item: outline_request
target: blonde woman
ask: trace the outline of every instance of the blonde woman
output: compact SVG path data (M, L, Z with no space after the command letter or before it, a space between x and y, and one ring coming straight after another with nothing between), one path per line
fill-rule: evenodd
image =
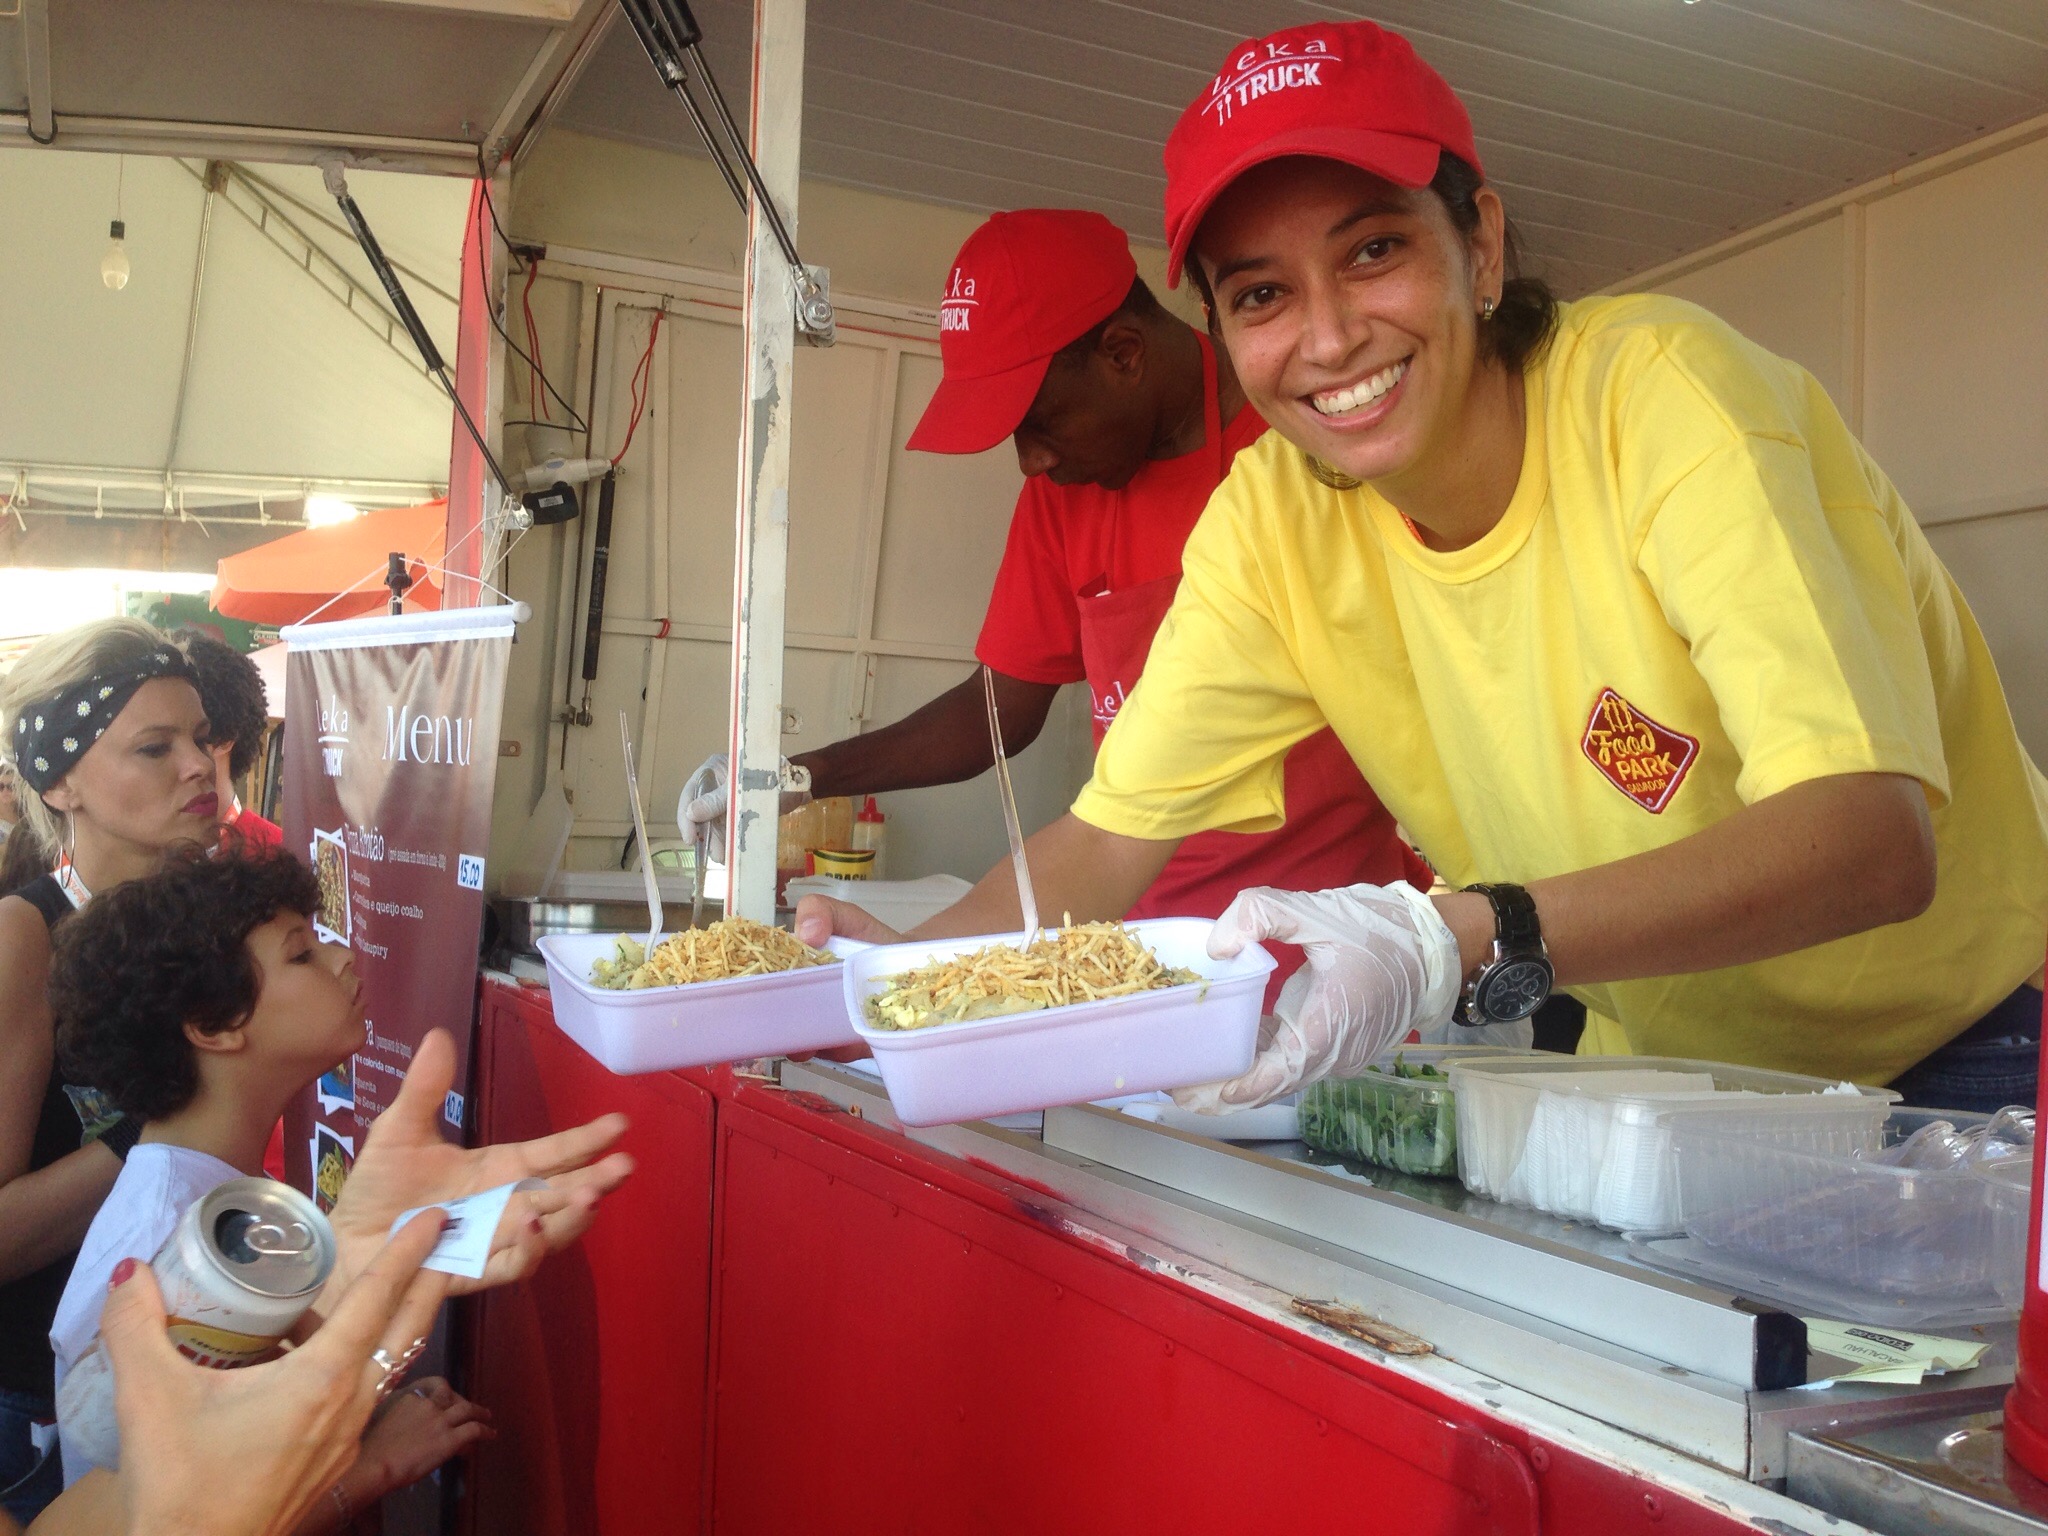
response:
M140 1129L117 1117L87 1085L65 1084L54 1070L53 1028L46 996L52 929L99 891L155 870L173 845L216 843L220 816L205 716L187 659L158 631L137 619L109 619L52 636L27 652L0 685L0 742L20 781L19 822L10 839L31 838L56 867L0 901L0 1506L26 1521L57 1491L49 1327L79 1243Z

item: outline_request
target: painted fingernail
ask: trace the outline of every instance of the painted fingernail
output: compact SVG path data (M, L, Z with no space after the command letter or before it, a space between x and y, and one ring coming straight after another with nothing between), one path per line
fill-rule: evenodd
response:
M544 1228L542 1220L538 1217L534 1217L529 1220L528 1225L530 1231L537 1235L544 1235Z
M137 1269L137 1260L131 1257L120 1260L113 1270L109 1282L109 1290L116 1288L129 1279Z

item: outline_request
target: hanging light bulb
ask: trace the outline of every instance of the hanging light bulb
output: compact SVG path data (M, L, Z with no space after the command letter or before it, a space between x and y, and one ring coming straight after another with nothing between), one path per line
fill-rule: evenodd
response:
M125 287L131 274L131 264L125 249L125 223L117 218L110 225L110 243L100 263L100 272L103 282L108 289L117 291Z

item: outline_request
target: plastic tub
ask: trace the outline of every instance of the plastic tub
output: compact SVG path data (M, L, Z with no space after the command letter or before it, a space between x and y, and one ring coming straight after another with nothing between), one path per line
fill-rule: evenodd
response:
M1109 999L907 1031L875 1029L865 1022L864 1000L885 988L887 978L936 958L964 954L991 943L1017 941L1014 934L925 941L869 948L849 958L843 969L843 1012L874 1055L896 1114L913 1127L950 1123L1229 1079L1247 1071L1255 1053L1263 992L1275 960L1256 943L1229 960L1213 960L1205 949L1213 921L1197 917L1132 921L1127 927L1168 966L1195 970L1203 982Z
M1766 1143L1711 1114L1674 1121L1672 1134L1682 1171L1686 1233L1724 1266L1739 1264L1765 1286L1775 1279L1827 1286L1868 1301L2016 1305L2021 1284L2031 1160L2018 1157L2018 1174L1995 1163L1924 1169L1892 1166L1873 1157L1933 1120L1981 1126L1988 1117L1946 1111L1895 1110L1856 1145L1828 1148Z
M1992 1289L2003 1306L2018 1311L2027 1290L2026 1261L2033 1166L2032 1156L2024 1154L1972 1165L1972 1171L1993 1186L1992 1258L1990 1274Z
M556 935L543 936L537 943L547 964L555 1021L562 1031L614 1074L633 1075L849 1045L857 1040L845 1014L839 965L824 965L766 975L635 990L615 990L594 986L588 979L594 961L614 955L617 934ZM827 947L843 959L870 947L835 937Z
M1458 1171L1455 1093L1447 1078L1419 1078L1396 1075L1397 1066L1442 1068L1452 1059L1468 1060L1521 1054L1502 1048L1446 1046L1401 1046L1382 1057L1357 1078L1320 1080L1305 1088L1298 1114L1300 1139L1317 1150L1419 1176L1455 1177Z
M1538 1056L1448 1063L1456 1104L1459 1175L1468 1188L1484 1196L1623 1231L1676 1232L1682 1227L1680 1185L1671 1125L1684 1114L1711 1111L1751 1138L1848 1151L1875 1135L1897 1093L1883 1088L1836 1092L1837 1085L1817 1078L1680 1058Z

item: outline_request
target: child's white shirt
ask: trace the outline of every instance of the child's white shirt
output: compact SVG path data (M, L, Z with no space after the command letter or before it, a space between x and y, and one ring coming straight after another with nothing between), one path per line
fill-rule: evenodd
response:
M125 1257L147 1262L156 1255L189 1206L221 1184L243 1176L233 1165L202 1151L168 1144L143 1142L132 1148L109 1194L90 1225L55 1314L50 1340L55 1356L56 1385L60 1390L69 1371L95 1342L112 1272ZM94 1463L66 1447L64 1474L67 1487L89 1470ZM63 1404L59 1403L59 1441L65 1441Z

